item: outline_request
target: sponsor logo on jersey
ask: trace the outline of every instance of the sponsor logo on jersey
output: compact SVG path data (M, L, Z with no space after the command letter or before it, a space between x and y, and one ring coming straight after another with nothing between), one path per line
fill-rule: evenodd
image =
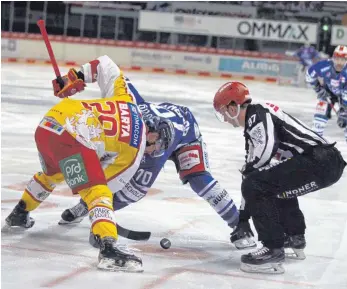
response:
M317 184L313 181L295 189L286 191L282 194L278 196L281 197L288 198L293 197L300 196L308 193L318 189L319 188Z
M331 85L335 87L339 87L340 83L339 80L333 79L331 79Z
M93 224L101 219L103 220L107 220L113 222L114 222L113 213L114 212L110 209L105 207L94 207L89 213L89 219L92 224Z
M201 161L200 160L199 151L197 150L189 150L178 155L179 166L181 170L188 170L192 168L197 165L199 165Z
M141 138L143 126L143 123L140 117L140 115L135 105L130 103L120 102L117 103L120 115L120 126L119 141L127 143L132 147L139 148L141 142Z
M213 200L212 203L213 201L213 205L214 207L217 206L220 201L222 201L225 196L227 196L227 194L226 190L224 190L216 196Z
M60 169L64 176L66 181L70 188L74 188L81 185L88 183L89 180L87 174L83 160L80 154L76 154L59 161L59 163Z
M259 171L268 170L274 167L275 167L280 164L289 160L289 157L288 159L284 159L280 161L276 162L270 163L269 164L258 169Z
M317 103L316 110L316 114L320 114L325 115L326 113L326 111L328 107L328 103L325 101L320 101Z
M140 114L135 105L128 103L128 105L130 109L132 121L132 133L130 143L130 145L136 148L140 147L142 133L143 125L143 123L140 117Z
M64 132L64 128L53 118L49 117L44 117L41 121L39 125L39 126L56 134L60 135Z
M44 190L45 191L38 192L36 195L37 199L40 201L44 201L50 194L50 192L48 192Z
M326 66L326 67L321 68L321 71L322 73L329 70L330 68L330 66Z

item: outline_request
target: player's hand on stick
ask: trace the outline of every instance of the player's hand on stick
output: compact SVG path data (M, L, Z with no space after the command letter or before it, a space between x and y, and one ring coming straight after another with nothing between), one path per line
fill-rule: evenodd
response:
M323 87L319 85L317 85L314 89L316 92L317 93L317 97L318 99L327 101L328 98L330 98L330 95L328 91Z
M83 78L83 74L82 72L78 72L74 69L70 69L67 75L61 76L63 77L58 77L52 81L54 93L54 95L60 98L65 98L73 95L84 90L84 88L86 85Z

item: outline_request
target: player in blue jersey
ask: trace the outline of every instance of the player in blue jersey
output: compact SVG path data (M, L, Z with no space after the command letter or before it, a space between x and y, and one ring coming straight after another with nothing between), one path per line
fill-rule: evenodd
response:
M159 130L159 137L166 146L159 145L162 149L156 149L154 154L146 151L139 168L131 180L125 185L123 189L114 193L113 204L116 211L142 199L147 193L152 186L164 165L167 160L172 160L175 164L180 178L183 184L189 183L193 191L199 196L209 203L218 214L227 224L231 228L235 228L239 220L239 215L238 210L230 195L211 174L210 171L206 146L204 142L196 120L189 108L171 103L162 103L157 105L145 101L127 78L126 80L129 90L136 99L139 108L142 113L147 127L155 132ZM75 206L64 211L59 224L67 224L80 222L88 212L86 205L82 201ZM251 237L244 240L236 240L234 243L237 248L255 246L255 242ZM153 145L159 146L148 142L146 147L150 148ZM166 122L166 126L162 124Z
M313 122L313 130L322 136L328 121L331 117L331 111L337 102L339 105L339 109L337 113L338 117L337 123L341 128L345 128L345 136L347 141L347 131L346 127L347 123L347 65L347 46L337 46L334 51L332 59L322 60L311 66L308 70L306 76L306 80L313 88L317 94L318 102L317 104Z
M312 46L308 45L310 44L306 44L300 48L295 52L293 56L297 57L302 65L302 70L303 72L306 68L307 69L319 59L320 55L318 51Z

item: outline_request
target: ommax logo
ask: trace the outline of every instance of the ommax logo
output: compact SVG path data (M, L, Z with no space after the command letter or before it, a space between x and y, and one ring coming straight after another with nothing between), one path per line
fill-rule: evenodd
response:
M310 27L307 25L295 24L295 25L280 23L274 24L266 22L262 23L247 21L240 21L237 27L237 30L240 34L245 36L248 35L256 37L262 37L269 38L274 37L282 39L295 40L303 40L308 41L307 31Z

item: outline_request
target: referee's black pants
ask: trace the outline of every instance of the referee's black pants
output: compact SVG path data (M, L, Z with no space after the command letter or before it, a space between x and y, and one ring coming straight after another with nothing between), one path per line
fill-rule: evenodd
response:
M278 248L283 247L284 239L284 229L280 211L287 206L283 203L288 201L288 207L297 207L293 200L298 196L322 189L330 186L339 180L342 174L346 164L340 153L334 146L334 143L329 145L317 146L302 154L274 165L265 166L249 173L244 179L242 183L241 190L256 229L258 234L258 239L264 243L264 245L270 248ZM294 214L297 214L298 210L293 210ZM290 213L285 215L290 218Z

